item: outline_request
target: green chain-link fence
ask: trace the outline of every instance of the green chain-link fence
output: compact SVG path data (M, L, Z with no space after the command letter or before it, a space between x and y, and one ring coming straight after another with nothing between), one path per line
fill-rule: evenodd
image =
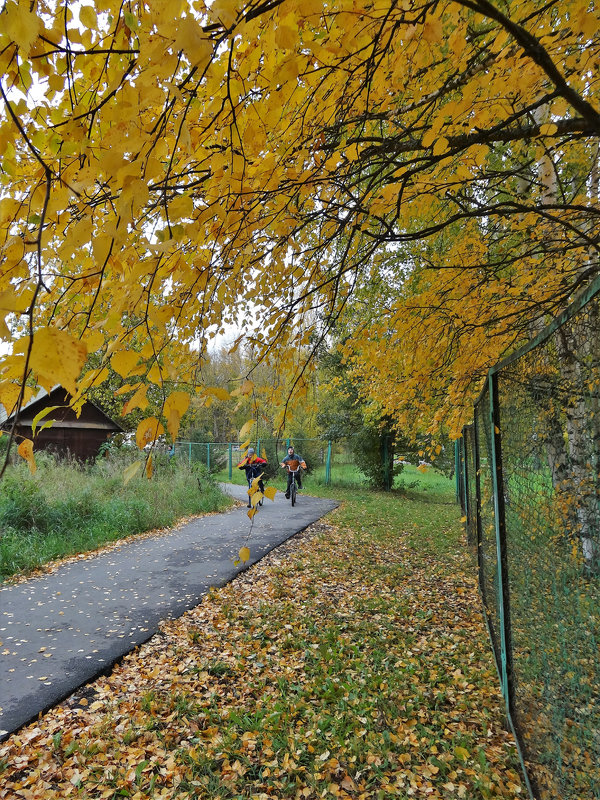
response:
M459 493L466 517L468 541L477 542L481 590L510 719L527 766L532 794L542 800L585 800L600 796L600 285L598 281L570 309L536 337L531 345L490 370L488 382L475 408L474 423L463 430Z
M287 438L277 439L263 438L251 443L258 454L267 459L269 465L265 470L267 477L273 477L277 472L279 463L287 453L288 444L293 444L298 454L304 458L308 467L308 474L318 481L328 485L335 481L336 475L341 473L344 466L353 466L354 460L347 443L335 442L318 439L291 439ZM201 464L214 473L219 473L231 479L243 455L240 442L219 443L211 442L196 442L176 441L173 452L174 457L187 460L189 464Z

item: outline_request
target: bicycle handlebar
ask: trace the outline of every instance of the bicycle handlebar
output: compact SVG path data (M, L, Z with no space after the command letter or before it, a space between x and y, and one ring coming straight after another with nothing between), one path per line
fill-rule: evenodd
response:
M297 472L302 468L302 463L298 460L293 460L295 461L285 462L281 463L280 466L288 470L288 472Z

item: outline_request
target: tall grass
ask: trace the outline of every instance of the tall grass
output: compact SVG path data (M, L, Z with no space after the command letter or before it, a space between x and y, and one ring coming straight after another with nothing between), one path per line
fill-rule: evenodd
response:
M29 572L54 559L95 549L109 542L146 531L171 526L181 517L227 508L231 501L222 494L216 484L203 470L193 471L177 463L159 459L151 481L141 475L124 484L123 471L133 456L127 453L100 460L94 465L81 465L76 462L62 461L41 453L36 455L38 470L33 476L24 464L11 466L0 486L0 581L21 572Z

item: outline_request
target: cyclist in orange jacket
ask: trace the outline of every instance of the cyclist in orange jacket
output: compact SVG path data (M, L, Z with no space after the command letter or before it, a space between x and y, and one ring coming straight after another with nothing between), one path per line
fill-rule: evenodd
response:
M264 472L264 466L269 462L265 459L255 454L254 448L249 448L246 455L238 465L238 468L245 470L249 488L250 488L254 479ZM264 484L262 480L259 480L258 485L259 490L264 493ZM247 506L251 507L250 497Z

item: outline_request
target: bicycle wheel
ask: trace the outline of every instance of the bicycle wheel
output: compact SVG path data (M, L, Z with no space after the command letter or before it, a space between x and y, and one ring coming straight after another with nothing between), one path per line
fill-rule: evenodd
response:
M295 505L296 501L296 493L297 495L296 485L295 481L293 481L290 488L291 504L293 506Z

